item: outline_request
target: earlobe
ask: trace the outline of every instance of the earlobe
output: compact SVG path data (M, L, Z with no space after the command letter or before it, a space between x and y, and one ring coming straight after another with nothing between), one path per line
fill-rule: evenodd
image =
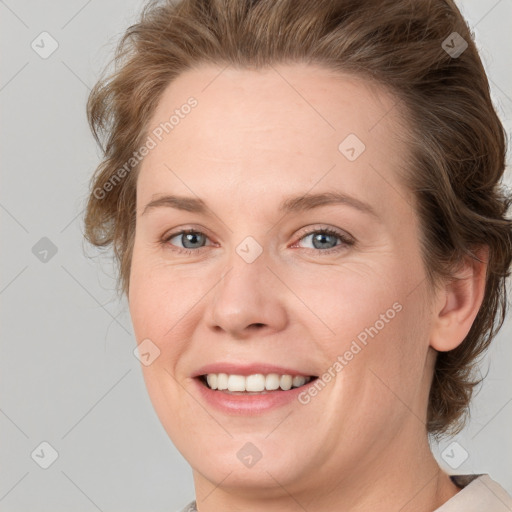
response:
M436 350L444 352L456 348L465 338L469 332L481 306L484 297L488 259L488 246L482 246L475 254L480 261L468 257L464 265L451 281L446 283L443 290L439 292L442 296L436 306L430 339L430 346Z

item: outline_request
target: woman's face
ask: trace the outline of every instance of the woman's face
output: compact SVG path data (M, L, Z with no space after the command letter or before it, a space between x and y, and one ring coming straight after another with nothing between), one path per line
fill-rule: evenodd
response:
M204 66L181 74L165 91L153 117L137 187L137 221L130 280L129 305L136 337L144 353L142 367L150 398L167 433L194 470L194 478L205 495L220 484L223 489L287 492L335 485L375 466L374 461L404 461L425 438L424 422L433 361L429 340L431 322L419 242L419 227L411 194L399 183L398 172L408 149L400 142L396 99L359 81L314 66L296 64L260 71ZM264 375L249 379L229 378L230 385L290 382L283 374L319 377L298 388L243 395L207 389L198 374Z

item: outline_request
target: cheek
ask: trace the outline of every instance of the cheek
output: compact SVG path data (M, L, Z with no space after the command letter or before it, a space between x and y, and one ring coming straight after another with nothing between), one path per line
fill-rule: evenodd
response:
M381 268L360 267L356 269L348 265L340 270L329 269L322 273L312 274L307 279L301 278L300 294L307 299L304 301L310 309L318 315L330 332L326 337L336 343L340 340L350 340L359 336L364 341L364 333L375 325L379 333L387 328L399 314L403 304L402 293L399 284L395 283L389 278L390 272Z
M136 241L132 258L130 277L129 306L133 326L136 334L136 338L139 342L146 337L154 336L157 340L161 338L163 329L168 330L172 324L173 312L175 316L179 310L178 306L182 297L180 284L174 279L171 284L169 277L170 270L163 268L161 260L157 260L155 256L140 248Z
M158 379L168 381L170 377L167 371L174 375L181 356L186 352L191 333L198 322L201 311L200 299L206 292L200 287L206 282L165 266L161 263L143 255L139 258L134 252L131 275L129 308L136 341L140 343L149 338L158 348L160 354L149 367L143 367L147 381Z
M179 323L174 329L173 326L178 323L180 317L184 315L183 308L183 297L181 304L178 299L179 294L164 291L157 281L147 278L142 280L135 279L131 293L129 309L136 341L140 343L148 339L157 346L160 353L158 357L152 365L156 367L164 366L171 370L174 366L173 362L180 350L179 339L175 339L174 343L166 343L171 337L175 338L180 327Z
M173 278L171 287L160 269L140 264L143 259L139 260L134 253L130 282L129 310L137 343L147 343L147 338L157 347L158 355L150 364L146 365L141 362L141 368L150 400L161 421L172 439L180 433L177 426L184 423L180 416L186 417L189 412L190 405L180 391L182 387L176 384L176 367L187 345L187 338L183 330L186 323L186 311L190 309L190 301L180 293L180 282ZM151 348L153 356L155 349Z
M322 339L322 349L328 356L329 364L333 364L341 358L342 372L356 386L363 385L368 387L372 381L375 387L389 386L393 389L420 380L428 346L428 327L425 315L424 304L419 291L412 293L408 280L403 280L401 272L393 272L390 266L386 271L376 272L353 272L342 275L335 272L328 287L309 293L311 308L320 312L320 317L330 331ZM379 382L378 377L382 378L385 384Z
M409 410L416 410L416 415L421 417L426 381L426 362L428 351L428 329L422 311L422 304L410 297L393 302L394 307L379 310L379 315L371 318L365 328L354 338L362 351L353 359L351 388L356 394L360 388L365 390L364 396L368 399L366 403L368 414L380 416L384 422L386 415L398 417L402 415L409 416ZM378 403L378 410L373 410ZM364 344L358 341L364 339ZM392 300L395 296L387 297ZM380 311L384 311L382 317ZM390 305L385 302L384 306Z

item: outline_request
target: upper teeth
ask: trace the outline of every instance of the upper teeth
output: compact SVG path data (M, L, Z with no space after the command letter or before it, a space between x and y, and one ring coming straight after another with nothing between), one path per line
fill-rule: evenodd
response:
M283 390L288 390L292 388L301 386L310 381L312 377L284 375L273 373L267 375L259 374L255 374L247 376L237 375L229 375L225 373L218 374L212 373L206 375L207 383L211 389L234 391L244 391L255 392L267 390L275 390L279 388Z

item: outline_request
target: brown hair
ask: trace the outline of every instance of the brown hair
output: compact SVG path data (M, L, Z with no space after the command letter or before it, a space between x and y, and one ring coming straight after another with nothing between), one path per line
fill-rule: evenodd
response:
M143 143L150 119L165 88L182 72L203 63L259 69L275 63L311 62L359 76L388 88L403 105L410 128L411 170L405 178L415 196L422 229L421 246L430 288L452 277L457 265L467 257L476 258L473 251L484 244L490 248L484 300L467 337L455 350L438 353L429 397L427 431L437 436L462 430L474 386L482 380L474 380L477 361L503 324L506 310L506 280L511 262L512 222L505 217L512 199L499 184L505 167L506 135L491 101L488 81L468 26L452 0L185 0L173 5L170 1L147 3L137 24L130 26L119 43L114 59L115 70L96 84L89 97L87 112L91 129L105 156L92 179L85 218L85 238L97 247L112 244L119 269L118 290L127 294L135 229L137 164L129 173L125 165Z

